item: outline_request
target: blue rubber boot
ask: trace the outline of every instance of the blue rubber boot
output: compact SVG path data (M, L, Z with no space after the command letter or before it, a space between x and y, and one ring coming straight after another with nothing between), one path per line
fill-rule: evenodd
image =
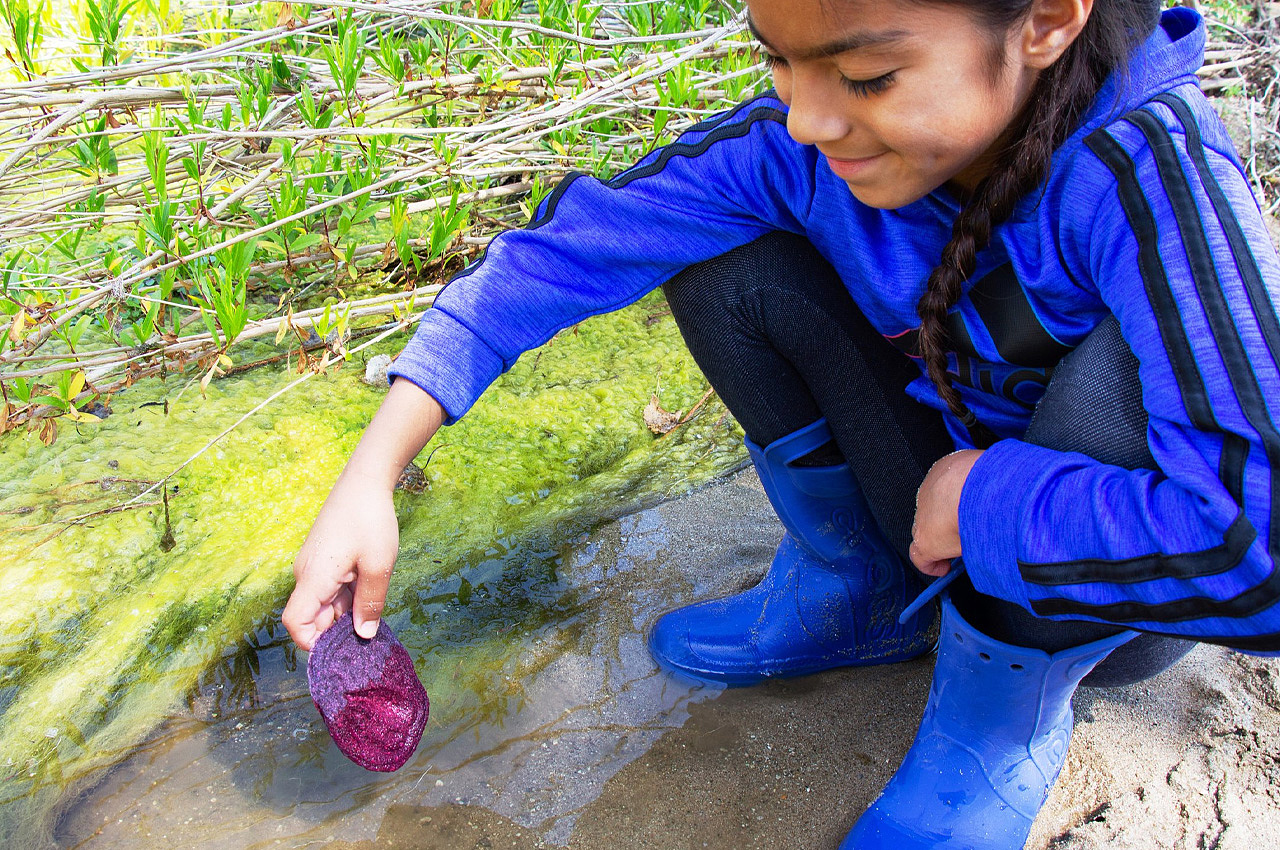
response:
M896 617L919 592L922 585L880 533L848 464L823 467L794 466L796 461L833 440L825 419L780 439L763 449L748 440L746 444L765 490L786 531L769 571L756 587L726 598L694 604L663 614L649 634L649 651L662 668L701 680L736 686L753 684L770 677L798 676L838 666L888 663L912 658L932 648L929 632L934 616L932 605L900 625Z
M1073 728L1072 696L1079 682L1115 648L1136 636L1133 631L1054 653L1004 644L979 632L960 616L951 600L944 595L939 650L932 686L919 731L898 772L840 845L845 850L1020 850L1063 764Z

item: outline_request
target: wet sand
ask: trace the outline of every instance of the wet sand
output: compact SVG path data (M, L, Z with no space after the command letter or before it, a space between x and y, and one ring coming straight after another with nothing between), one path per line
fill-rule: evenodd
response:
M927 657L903 665L834 671L802 679L726 691L689 707L689 718L608 780L597 798L580 810L567 846L576 850L640 848L834 848L895 770L912 739L927 696L933 658ZM1066 767L1026 846L1032 850L1254 848L1280 847L1280 664L1203 645L1160 677L1124 689L1080 691L1076 701L1077 724ZM687 545L693 562L736 567L726 585L748 581L753 568L744 566L767 550L777 533L753 473L747 473L660 508L677 548ZM475 806L396 806L389 809L374 840L337 845L346 848L553 848L533 829Z

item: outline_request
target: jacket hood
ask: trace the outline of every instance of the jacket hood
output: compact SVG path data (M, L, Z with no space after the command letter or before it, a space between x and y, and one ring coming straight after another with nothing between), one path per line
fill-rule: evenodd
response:
M1115 72L1104 83L1083 123L1086 133L1137 108L1155 96L1184 84L1197 82L1196 73L1203 63L1206 38L1206 31L1201 14L1189 8L1177 7L1163 12L1152 34L1134 50L1125 69Z

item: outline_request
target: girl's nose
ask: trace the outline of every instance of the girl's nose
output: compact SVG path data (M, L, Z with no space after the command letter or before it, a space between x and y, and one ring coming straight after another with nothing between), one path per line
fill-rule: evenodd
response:
M816 81L808 80L798 74L794 74L791 80L787 129L790 136L799 144L812 145L839 140L849 134L849 123L840 108L845 100L841 92L830 91Z

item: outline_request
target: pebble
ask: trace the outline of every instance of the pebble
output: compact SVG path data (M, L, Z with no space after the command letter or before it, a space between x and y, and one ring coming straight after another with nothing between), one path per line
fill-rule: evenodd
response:
M390 384L388 370L391 363L391 356L384 354L373 355L367 362L365 373L362 381L368 385L384 389L389 388Z

